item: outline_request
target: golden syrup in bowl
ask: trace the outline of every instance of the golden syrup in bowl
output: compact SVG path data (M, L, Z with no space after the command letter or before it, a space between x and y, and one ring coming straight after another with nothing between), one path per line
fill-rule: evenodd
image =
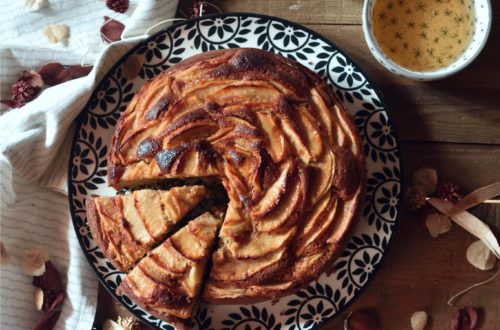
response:
M423 72L438 70L448 66L456 60L469 46L474 30L474 10L470 0L376 0L373 7L372 16L372 27L375 41L384 53L395 63L410 70Z

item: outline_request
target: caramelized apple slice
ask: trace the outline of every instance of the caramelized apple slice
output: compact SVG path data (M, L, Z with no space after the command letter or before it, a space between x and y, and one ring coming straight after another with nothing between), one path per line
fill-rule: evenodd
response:
M261 218L256 219L255 228L260 232L267 232L275 230L284 225L291 225L295 222L294 219L299 215L293 212L301 212L300 208L303 197L305 193L305 180L301 180L299 176L294 176L290 178L289 189L285 192L284 197L280 199L277 207L272 211Z
M280 127L278 125L275 116L269 113L265 112L257 112L257 117L259 121L262 132L265 138L266 149L275 163L278 163L285 159L286 156L289 155L290 149L288 142Z
M279 249L287 244L296 232L296 227L292 227L280 233L254 232L245 243L241 244L237 241L232 240L228 240L226 246L231 255L240 260L243 259L257 259Z
M264 279L264 275L268 270L273 268L285 260L286 247L283 247L258 259L253 259L239 260L225 255L222 249L216 251L213 256L213 264L210 276L210 280L221 281L243 281L257 274L261 275Z
M310 205L314 205L330 188L333 182L335 170L335 160L333 152L330 150L326 150L323 154L318 160L318 161L311 164L310 167L312 170L312 182L310 190Z
M278 206L281 199L284 195L287 189L287 184L290 176L293 170L292 161L288 161L283 164L280 170L281 172L279 176L275 182L265 191L264 195L255 206L254 205L251 211L251 215L252 219L258 219L269 213L273 210Z
M322 198L316 205L315 208L310 215L307 215L307 221L297 240L297 249L296 254L301 255L306 251L308 246L315 241L321 244L325 242L322 240L317 240L317 238L324 234L331 226L337 214L338 197L333 193L329 193Z

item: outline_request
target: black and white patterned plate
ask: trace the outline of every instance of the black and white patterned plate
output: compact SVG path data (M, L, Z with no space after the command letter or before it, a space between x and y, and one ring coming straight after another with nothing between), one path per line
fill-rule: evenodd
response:
M295 60L323 76L327 80L353 117L362 139L368 170L367 192L361 219L349 243L336 261L335 272L324 275L301 291L273 302L269 301L252 305L202 305L195 319L198 329L248 330L253 329L315 329L336 315L358 296L378 267L395 232L402 189L398 141L388 113L377 89L354 62L332 43L316 33L291 22L276 18L253 14L233 14L229 13L203 17L176 24L142 42L116 63L95 89L88 103L77 120L77 128L73 142L68 177L70 209L75 229L85 255L102 283L116 298L142 321L158 329L173 329L170 325L150 315L125 296L116 296L114 291L123 277L102 254L92 237L86 222L85 199L92 194L114 195L115 191L107 186L106 168L109 145L116 121L135 93L145 82L171 66L190 56L209 50L240 47L260 48ZM132 55L143 59L143 64L137 77L128 80L123 70L124 64Z

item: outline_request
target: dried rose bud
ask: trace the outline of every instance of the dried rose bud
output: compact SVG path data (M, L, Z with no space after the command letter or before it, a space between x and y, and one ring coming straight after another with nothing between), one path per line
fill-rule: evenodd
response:
M409 209L412 210L416 210L426 205L426 195L424 189L419 185L415 185L408 188L406 193L406 197Z
M12 85L11 92L11 100L0 100L1 103L12 108L17 108L21 107L34 98L40 91L44 83L42 78L37 72L33 71L23 71L20 78Z
M459 201L462 197L459 191L460 189L458 185L454 183L447 181L449 182L444 182L439 185L437 189L437 196L443 200L448 201L455 203Z
M478 314L476 309L469 304L458 310L452 319L450 325L451 330L472 330L476 327L478 319Z
M116 12L121 13L125 13L127 10L129 6L129 1L127 0L106 0L106 6L110 9Z
M48 254L43 248L39 247L40 248L25 251L22 257L21 268L25 274L33 276L40 276L45 273L46 269L46 262L48 259Z

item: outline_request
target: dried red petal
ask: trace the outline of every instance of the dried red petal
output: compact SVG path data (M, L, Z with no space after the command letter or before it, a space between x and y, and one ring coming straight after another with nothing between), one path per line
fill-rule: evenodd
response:
M451 330L472 330L476 327L478 320L478 314L476 309L469 304L459 309L452 319L450 325Z
M353 313L350 317L348 321L348 325L347 329L352 330L376 330L380 329L377 321L372 315L367 312L362 311L358 311Z
M18 105L17 103L12 100L6 100L2 99L1 101L0 99L0 103L3 104L8 107L12 108L16 108L21 106L23 105Z
M44 291L52 291L58 293L63 291L62 283L60 275L58 271L50 261L47 261L45 264L46 270L44 274L40 276L35 276L33 279L33 285L40 288Z
M106 6L110 9L116 12L121 13L125 13L127 10L129 6L129 1L127 0L106 0Z
M39 72L45 83L51 86L55 85L74 79L79 78L88 74L92 70L92 66L86 66L84 67L79 65L65 66L60 63L49 63L42 66L39 70Z
M104 16L104 22L100 29L101 37L104 42L109 43L116 41L121 40L121 35L125 27L125 25L118 21L110 18L106 16Z
M42 319L37 323L33 329L34 330L49 330L53 329L60 315L61 311L57 311L55 310L51 312L44 315Z

